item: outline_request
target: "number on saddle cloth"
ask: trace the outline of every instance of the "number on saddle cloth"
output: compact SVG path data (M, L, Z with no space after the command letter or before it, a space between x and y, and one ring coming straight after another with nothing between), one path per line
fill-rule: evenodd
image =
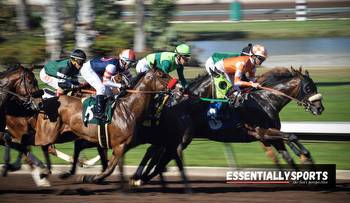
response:
M101 124L99 120L94 117L94 107L96 103L96 98L94 97L86 97L88 98L84 98L81 100L83 105L82 118L85 125L86 127L88 123L91 124ZM111 123L113 110L115 101L112 99L108 99L107 97L108 101L106 103L106 108L104 112L107 118L105 122L106 123Z

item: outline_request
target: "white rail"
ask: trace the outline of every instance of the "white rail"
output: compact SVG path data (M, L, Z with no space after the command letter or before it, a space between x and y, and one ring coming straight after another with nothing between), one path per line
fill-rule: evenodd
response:
M350 134L350 122L282 122L282 126L281 129L283 132L298 133L309 133L330 134Z

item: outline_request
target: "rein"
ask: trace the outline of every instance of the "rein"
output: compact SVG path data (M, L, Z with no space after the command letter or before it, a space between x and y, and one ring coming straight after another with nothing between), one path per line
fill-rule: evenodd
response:
M136 93L151 94L161 93L165 93L168 91L150 91L134 90L126 90L127 92L132 93ZM96 91L92 90L87 90L84 89L80 90L82 93L95 94L96 94Z
M1 91L12 95L17 97L21 100L25 101L27 98L16 93L12 91L4 89L5 88L1 88Z
M286 94L282 92L281 91L266 87L265 87L262 86L258 88L260 89L272 92L272 93L283 96L290 99L302 104L307 106L308 105L304 102L297 99Z

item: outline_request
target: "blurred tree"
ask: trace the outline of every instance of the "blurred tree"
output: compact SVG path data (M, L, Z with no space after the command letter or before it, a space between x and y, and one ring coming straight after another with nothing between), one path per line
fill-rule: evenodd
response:
M136 7L135 11L136 15L136 26L134 34L134 50L137 52L143 52L145 49L145 34L144 27L145 15L144 17L145 11L144 4L144 0L136 0Z
M62 1L58 0L48 0L48 5L46 5L45 9L45 13L44 22L43 26L45 30L46 44L47 44L46 51L49 55L49 60L54 60L60 58L63 51L62 44L63 44L64 34L63 30L62 7Z
M76 0L76 7L75 5L76 10L75 31L75 47L84 50L89 56L90 54L89 48L93 43L95 35L94 31L92 30L93 26L94 18L94 13L93 4L92 0Z
M149 20L147 23L148 40L147 38L148 45L154 49L165 49L167 45L168 45L173 43L171 41L167 41L164 45L164 47L155 46L160 38L169 39L169 40L173 38L168 38L163 36L169 34L167 31L170 26L169 22L174 15L174 14L176 10L176 6L173 0L152 0L152 4L149 10L150 11L150 15Z
M27 0L17 0L16 9L16 20L18 29L22 31L26 31L29 30L30 9L30 8L28 4L27 5Z

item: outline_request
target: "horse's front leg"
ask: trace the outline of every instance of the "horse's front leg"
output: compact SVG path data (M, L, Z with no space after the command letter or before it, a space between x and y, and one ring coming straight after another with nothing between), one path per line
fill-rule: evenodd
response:
M122 144L120 145L118 145L113 148L113 153L110 160L109 161L107 169L103 172L97 175L84 175L77 179L85 183L97 183L102 181L112 173L119 162L120 158L124 155L124 145Z
M262 142L262 147L265 152L265 153L273 162L276 166L276 168L281 169L281 166L279 160L274 151L271 145L267 143L262 141L261 144Z
M271 128L268 129L264 130L265 129L260 129L260 131L261 131L269 136L278 137L284 140L285 142L299 158L301 162L301 163L308 164L312 164L314 163L311 156L310 152L299 142L298 137L291 133L285 133L277 129Z
M314 164L311 154L299 141L296 135L295 135L291 133L283 133L286 138L286 143L299 158L301 163L304 164Z

